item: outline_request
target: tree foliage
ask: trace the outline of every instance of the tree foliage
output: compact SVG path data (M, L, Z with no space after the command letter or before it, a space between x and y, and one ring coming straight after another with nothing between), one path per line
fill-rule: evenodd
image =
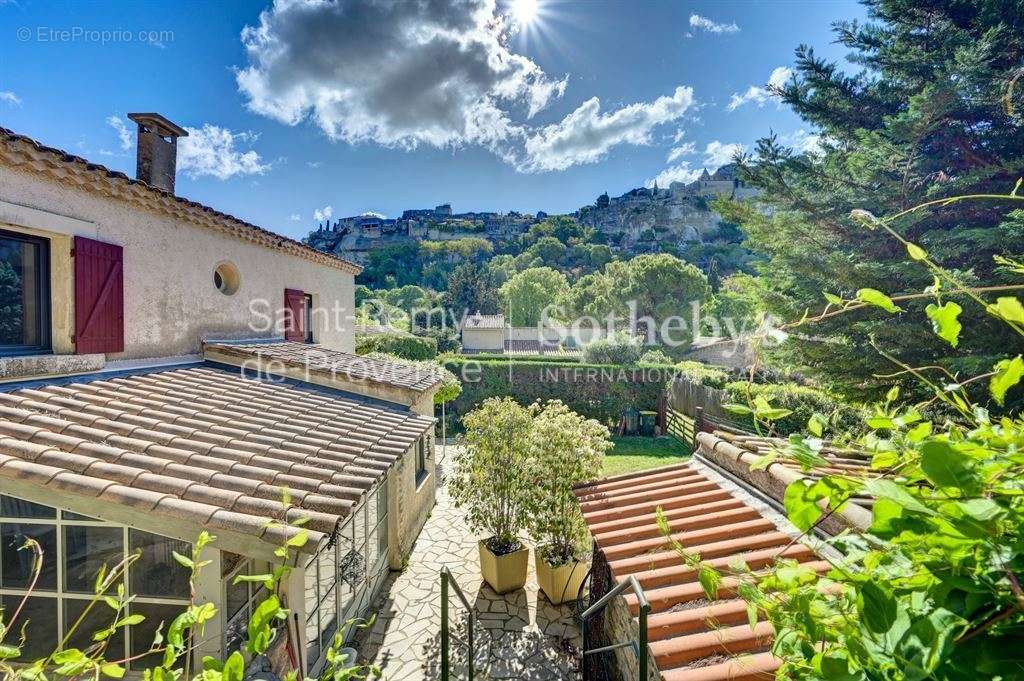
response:
M525 270L514 275L500 289L503 305L507 312L507 316L512 326L535 326L539 323L546 308L555 304L568 289L567 280L562 273L549 267L537 267Z
M796 153L771 137L758 142L755 158L743 160L743 178L763 191L759 202L718 206L728 220L741 224L748 235L748 245L768 258L759 266L767 309L781 319L793 319L823 306L822 291L851 298L860 289L886 290L893 295L921 290L931 282L931 274L904 260L903 247L863 227L849 215L854 208L880 215L891 214L928 200L967 194L996 193L1012 185L1024 164L1024 121L1019 92L1011 91L1024 61L1024 12L1019 1L917 2L910 0L867 0L870 22L842 22L836 25L836 38L852 52L851 61L864 70L854 74L803 46L797 50L795 76L776 93L820 134L820 152ZM921 313L928 300L905 303L901 314L883 319L865 312L841 319L827 319L815 327L814 338L791 337L775 356L855 397L878 398L888 382L875 376L889 372L887 362L871 350L870 339L897 350L899 359L914 365L939 362L954 373L990 363L995 351L1013 341L1005 328L989 322L983 309L964 310L958 348L950 353L944 338L919 333L931 324ZM992 256L1020 254L1024 243L1024 215L1003 201L959 203L942 212L914 212L899 220L900 231L970 286L1001 285L1010 280ZM912 382L903 378L904 389L916 389Z

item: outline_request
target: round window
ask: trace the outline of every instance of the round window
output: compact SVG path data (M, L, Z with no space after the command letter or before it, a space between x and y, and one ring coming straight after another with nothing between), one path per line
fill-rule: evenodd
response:
M240 276L237 267L231 262L225 261L218 264L214 271L214 283L216 288L224 295L233 295L238 291L240 284Z

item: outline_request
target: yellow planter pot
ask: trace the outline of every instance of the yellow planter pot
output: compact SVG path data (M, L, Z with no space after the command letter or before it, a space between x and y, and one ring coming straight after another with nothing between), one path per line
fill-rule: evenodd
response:
M478 543L479 549L481 573L484 579L496 593L503 594L523 588L527 579L529 548L525 546L517 551L499 556L494 554L486 545L486 540L482 540Z
M557 605L576 599L581 585L587 573L589 565L588 561L575 562L556 567L550 565L535 551L535 563L538 585L551 603Z

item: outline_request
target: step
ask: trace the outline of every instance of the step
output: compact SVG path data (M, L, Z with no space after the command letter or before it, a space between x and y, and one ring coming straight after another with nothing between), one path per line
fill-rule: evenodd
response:
M627 518L647 516L653 516L659 507L666 511L691 507L706 503L736 498L731 493L720 488L691 494L671 499L662 500L659 504L647 500L638 503L601 510L596 510L585 514L590 528L594 531L601 531L599 526Z
M692 512L672 519L667 519L670 532L676 534L708 527L736 523L762 517L758 511L740 502L699 513L696 509L683 509ZM600 533L594 533L594 538L600 546L605 547L624 542L635 541L656 537L663 537L663 532L657 523L653 520L647 524Z
M669 669L687 664L716 655L740 655L745 653L762 652L770 648L774 630L769 622L756 622L753 628L748 624L744 624L707 631L655 642L649 645L659 669Z
M714 626L736 625L748 622L747 603L741 599L733 599L704 606L673 612L655 614L648 617L648 640L652 642L703 632Z
M680 508L669 508L661 507L663 517L669 521L703 515L725 509L736 508L746 505L742 501L731 496L727 498L713 500ZM640 528L651 525L656 526L656 517L657 507L649 509L643 508L632 514L617 519L599 523L590 522L589 526L592 533L596 535L627 528Z
M775 531L749 536L737 537L708 543L687 545L687 550L709 560L724 556L730 556L742 551L776 547L781 549L792 541L792 537L780 531ZM681 561L678 553L671 549L612 561L609 564L614 574L619 577L623 577L640 572L676 565Z
M682 476L692 475L697 473L687 462L649 471L644 471L616 476L599 480L592 483L579 486L575 490L578 495L619 490L632 487L637 484L670 479L678 479Z
M697 667L661 670L662 681L773 681L775 677L775 672L781 665L781 660L768 653L761 653L752 655L745 655L738 658L717 664Z
M661 613L679 605L706 598L704 590L699 582L686 583L648 590L644 590L644 594L650 604L652 612ZM714 600L732 598L737 595L737 588L741 581L738 577L723 577L716 596ZM832 566L826 561L809 561L804 563L805 566L819 573L824 573L830 570ZM631 612L637 612L637 598L635 594L629 592L625 597Z
M804 562L815 558L814 552L807 546L798 543L784 549L772 548L729 555L713 559L702 556L702 560L709 566L720 571L726 571L731 566L743 560L751 570L758 570L770 566L779 558L784 558ZM698 577L695 569L683 563L681 559L676 565L640 572L634 574L645 592L657 588L696 581Z
M668 481L648 486L635 487L620 493L586 495L580 498L581 507L585 516L589 516L590 512L605 510L620 506L644 502L658 503L663 500L668 500L698 492L720 489L718 483L708 480L702 476L694 476L684 481Z
M746 537L776 530L775 524L764 518L759 517L755 519L733 524L710 527L688 532L676 533L670 536L685 547L736 537ZM655 537L606 547L601 546L607 560L611 561L671 549L668 539L664 537Z

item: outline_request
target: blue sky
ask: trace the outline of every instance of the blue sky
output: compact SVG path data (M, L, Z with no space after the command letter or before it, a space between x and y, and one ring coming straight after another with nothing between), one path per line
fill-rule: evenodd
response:
M133 126L123 115L130 111L156 111L193 131L178 181L178 193L288 235L303 236L328 205L334 218L370 210L393 216L402 210L450 202L455 210L572 211L606 190L615 195L660 177L686 179L703 166L720 163L736 145L749 145L772 130L795 144L813 144L813 130L771 99L763 87L772 77L784 79L796 46L806 42L822 55L842 60L845 49L833 44L832 21L865 16L862 6L846 1L731 2L538 0L536 19L526 24L504 0L426 0L395 5L307 0L286 3L42 2L34 0L0 0L0 125L133 175ZM125 139L111 117L127 127Z

